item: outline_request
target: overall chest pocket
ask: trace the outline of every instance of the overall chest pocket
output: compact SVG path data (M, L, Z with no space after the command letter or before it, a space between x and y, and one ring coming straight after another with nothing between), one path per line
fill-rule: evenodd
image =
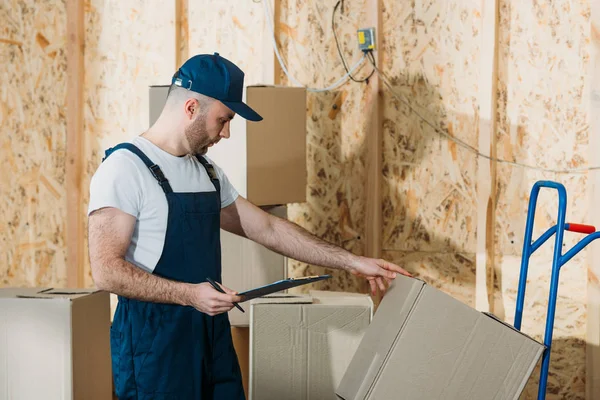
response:
M204 282L207 277L217 278L220 274L220 205L215 191L205 193L182 194L175 199L173 213L169 216L170 220L168 227L169 260L173 261L167 266L173 279L194 283Z

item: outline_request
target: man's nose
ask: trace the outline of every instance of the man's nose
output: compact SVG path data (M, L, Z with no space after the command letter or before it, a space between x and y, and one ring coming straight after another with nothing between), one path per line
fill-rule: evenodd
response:
M225 123L222 130L220 134L221 137L227 139L230 137L230 121L229 121Z

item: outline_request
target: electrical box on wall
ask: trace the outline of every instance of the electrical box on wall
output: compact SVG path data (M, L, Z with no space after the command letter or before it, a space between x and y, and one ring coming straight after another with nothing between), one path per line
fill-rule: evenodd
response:
M359 49L363 51L370 51L375 49L375 28L364 28L358 30L357 35L358 35Z

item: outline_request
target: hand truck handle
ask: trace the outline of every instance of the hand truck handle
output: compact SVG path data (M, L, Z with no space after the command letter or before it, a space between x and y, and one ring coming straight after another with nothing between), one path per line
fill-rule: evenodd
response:
M565 226L565 230L573 232L588 234L590 234L596 232L596 231L595 227L591 225L579 224L571 223L567 223Z

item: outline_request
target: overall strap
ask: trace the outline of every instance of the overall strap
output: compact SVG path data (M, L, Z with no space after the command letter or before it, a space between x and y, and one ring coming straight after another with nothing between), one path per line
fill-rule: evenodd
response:
M105 157L101 160L103 161L115 151L121 149L125 149L130 151L139 157L148 168L153 176L158 182L162 188L165 194L172 193L172 189L168 181L159 166L155 164L137 147L131 143L122 143L110 148L105 152Z
M220 203L221 196L220 183L218 177L214 168L204 157L200 155L196 155L196 157L201 164L203 165L206 170L208 175L216 190L217 194L219 197L219 205Z

